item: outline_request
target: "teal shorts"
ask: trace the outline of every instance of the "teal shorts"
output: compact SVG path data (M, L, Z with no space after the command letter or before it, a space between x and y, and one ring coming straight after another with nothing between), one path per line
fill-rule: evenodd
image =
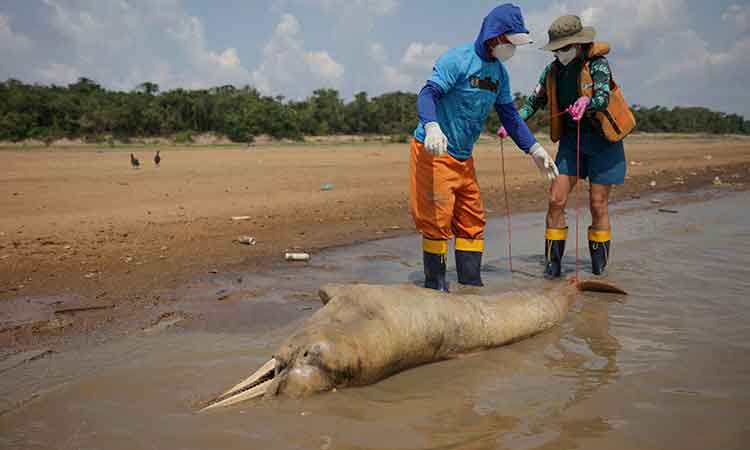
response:
M579 166L579 177L583 179L588 178L590 183L612 185L624 184L627 166L624 153L624 146L622 141L614 143L608 141L598 133L581 133L581 152ZM555 162L561 175L576 176L577 133L566 130L563 134L559 143Z

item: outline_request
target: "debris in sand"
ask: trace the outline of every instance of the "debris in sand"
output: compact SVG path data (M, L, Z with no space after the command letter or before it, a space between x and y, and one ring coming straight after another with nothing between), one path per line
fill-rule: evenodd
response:
M242 235L244 236L239 236L237 240L238 240L239 243L247 245L255 245L257 242L256 238L252 236L246 235Z
M662 201L658 199L651 199L650 202L654 204L660 204Z
M47 348L42 349L32 350L14 354L4 360L5 361L0 362L0 373L4 372L11 369L33 360L38 359L48 354L52 353L52 349Z
M96 310L100 310L114 308L115 304L109 304L105 305L97 305L76 307L62 308L54 311L55 314L62 314L80 312Z
M217 293L217 301L223 302L230 301L238 301L251 299L260 297L266 293L268 289L262 288L256 288L254 289L246 289L234 291L229 289L220 289Z
M4 333L5 332L16 330L32 333L41 333L61 330L73 324L73 320L65 316L60 316L49 320L43 320L31 321L20 323L14 323L6 325L0 323L0 332Z
M189 318L190 317L186 313L179 311L174 312L168 312L160 315L152 325L142 330L142 333L147 334L158 332L162 331L180 322Z
M721 186L723 183L719 176L717 176L713 179L712 184L715 186Z
M652 188L656 186L656 181L654 180L652 180L649 184Z
M252 217L250 216L232 216L231 219L233 221L245 221L250 219Z
M325 191L329 191L333 189L333 184L331 183L326 183L322 185L321 190Z
M666 213L670 213L675 214L679 212L676 210L664 208L659 208L658 211L661 212Z
M287 261L309 261L310 259L310 254L306 253L292 253L288 252L284 254Z

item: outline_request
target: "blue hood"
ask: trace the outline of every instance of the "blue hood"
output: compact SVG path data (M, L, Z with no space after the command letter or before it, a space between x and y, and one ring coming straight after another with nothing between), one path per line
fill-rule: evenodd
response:
M504 4L495 8L484 18L480 32L475 41L474 45L475 51L479 57L486 61L490 61L493 59L491 55L487 55L484 42L499 35L518 33L530 33L525 26L520 7L510 4Z

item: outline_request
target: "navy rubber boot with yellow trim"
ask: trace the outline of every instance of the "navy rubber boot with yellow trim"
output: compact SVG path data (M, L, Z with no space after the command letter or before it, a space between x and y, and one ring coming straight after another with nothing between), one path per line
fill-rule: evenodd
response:
M609 260L611 240L611 230L599 230L589 227L588 232L588 242L592 265L592 273L595 275L602 275L604 272Z
M481 278L481 264L483 249L483 240L479 239L473 239L457 238L455 246L455 257L458 282L465 285L479 286L483 286Z
M547 228L545 232L545 267L544 276L550 278L557 278L561 276L562 264L562 260L564 253L567 234L567 227L565 228Z
M446 273L446 268L447 252L448 246L447 241L441 240L431 240L423 237L423 261L425 280L424 287L438 290L444 292L448 292L448 284L445 279Z

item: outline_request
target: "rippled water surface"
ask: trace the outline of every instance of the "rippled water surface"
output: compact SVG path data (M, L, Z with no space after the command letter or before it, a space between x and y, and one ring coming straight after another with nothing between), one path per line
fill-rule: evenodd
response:
M613 260L610 277L631 293L628 297L585 293L563 324L533 338L467 358L412 369L368 387L342 390L305 399L246 404L206 414L194 413L198 405L248 375L274 352L276 346L319 306L312 295L320 284L331 281L359 281L375 283L418 282L421 276L420 239L416 236L372 242L315 255L312 264L281 268L265 275L243 274L242 287L215 280L179 291L183 309L203 312L208 318L203 328L145 332L102 345L52 355L0 374L0 389L5 405L24 399L26 404L0 416L0 448L113 449L318 449L541 448L738 449L750 447L750 250L750 194L743 193L677 206L678 215L622 203L615 212ZM484 276L486 293L541 287L542 214L513 218L513 273L508 273L504 220L493 221L488 226ZM205 311L203 297L218 287L246 298L222 307L227 312ZM575 272L574 236L568 237L567 272ZM588 255L581 240L581 271L588 271Z

